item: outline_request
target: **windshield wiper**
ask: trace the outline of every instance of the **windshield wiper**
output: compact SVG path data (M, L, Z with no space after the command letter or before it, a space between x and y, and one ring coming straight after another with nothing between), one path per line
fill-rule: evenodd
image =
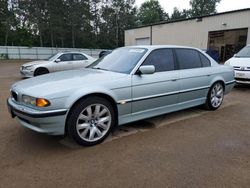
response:
M108 71L110 70L104 68L98 67L92 67L92 69L95 69Z

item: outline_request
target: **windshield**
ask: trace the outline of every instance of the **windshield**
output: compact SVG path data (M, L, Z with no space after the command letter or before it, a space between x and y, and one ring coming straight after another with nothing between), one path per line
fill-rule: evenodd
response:
M51 61L55 60L56 57L58 53L54 54L53 54L46 59L46 60Z
M250 46L247 46L245 47L240 51L236 54L236 57L250 57Z
M139 61L147 51L147 49L141 48L119 48L115 50L112 53L105 56L99 59L89 66L88 68L99 69L116 72L128 74L130 73Z

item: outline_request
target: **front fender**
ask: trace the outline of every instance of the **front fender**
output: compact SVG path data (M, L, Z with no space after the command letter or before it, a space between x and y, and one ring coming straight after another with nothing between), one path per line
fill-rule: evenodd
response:
M104 87L100 86L98 87L92 87L81 89L76 91L66 99L65 106L70 109L76 101L77 101L81 98L88 95L97 93L100 94L104 94L109 96L110 97L117 103L119 99L118 98L118 97L114 92L113 90L110 90Z

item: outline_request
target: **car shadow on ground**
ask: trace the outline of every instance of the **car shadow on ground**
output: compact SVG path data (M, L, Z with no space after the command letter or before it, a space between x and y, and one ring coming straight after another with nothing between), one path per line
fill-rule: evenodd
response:
M23 127L18 127L17 135L18 139L14 139L10 141L10 145L19 145L20 150L25 150L27 149L35 151L37 147L40 150L50 150L59 151L64 150L79 149L88 148L79 145L71 138L67 135L57 136L53 136L35 132L31 130L27 129ZM155 128L155 124L147 121L138 121L136 122L117 127L114 130L110 135L103 143L109 142L120 138L134 134L140 131L142 132L145 131ZM13 125L16 126L20 126L18 125Z
M235 89L239 91L245 91L250 89L250 84L236 84L234 88Z
M112 141L141 132L151 131L151 130L174 123L180 121L196 117L208 112L201 106L188 109L170 113L152 118L147 119L131 123L116 127L113 131L108 138L106 138L102 144L105 144ZM46 150L66 150L79 149L88 148L79 145L71 138L67 135L63 136L53 136L34 132L31 130L21 127L20 127L18 133L19 138L19 143L15 143L22 146L20 148L25 148L29 147L32 150L38 147L38 148Z

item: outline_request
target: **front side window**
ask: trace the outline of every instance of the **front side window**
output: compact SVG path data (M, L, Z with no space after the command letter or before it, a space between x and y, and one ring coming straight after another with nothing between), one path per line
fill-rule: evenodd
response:
M172 49L159 49L151 52L142 65L154 65L156 70L156 72L170 71L175 69L174 58L173 52Z
M87 60L87 59L84 55L80 54L73 54L73 60L77 61L78 60Z
M132 71L139 61L144 55L147 51L147 49L141 48L129 48L123 47L125 48L119 48L115 50L110 54L101 58L100 58L87 68L100 69L115 72L121 73L128 74Z
M72 59L72 54L68 53L69 54L64 54L59 57L60 60L63 61L71 61Z
M250 57L250 46L247 46L245 47L241 50L239 51L235 57L240 57L238 58L243 57Z
M195 50L191 49L176 49L176 54L179 65L179 69L187 69L198 68L202 67L201 60L199 54L199 52Z

